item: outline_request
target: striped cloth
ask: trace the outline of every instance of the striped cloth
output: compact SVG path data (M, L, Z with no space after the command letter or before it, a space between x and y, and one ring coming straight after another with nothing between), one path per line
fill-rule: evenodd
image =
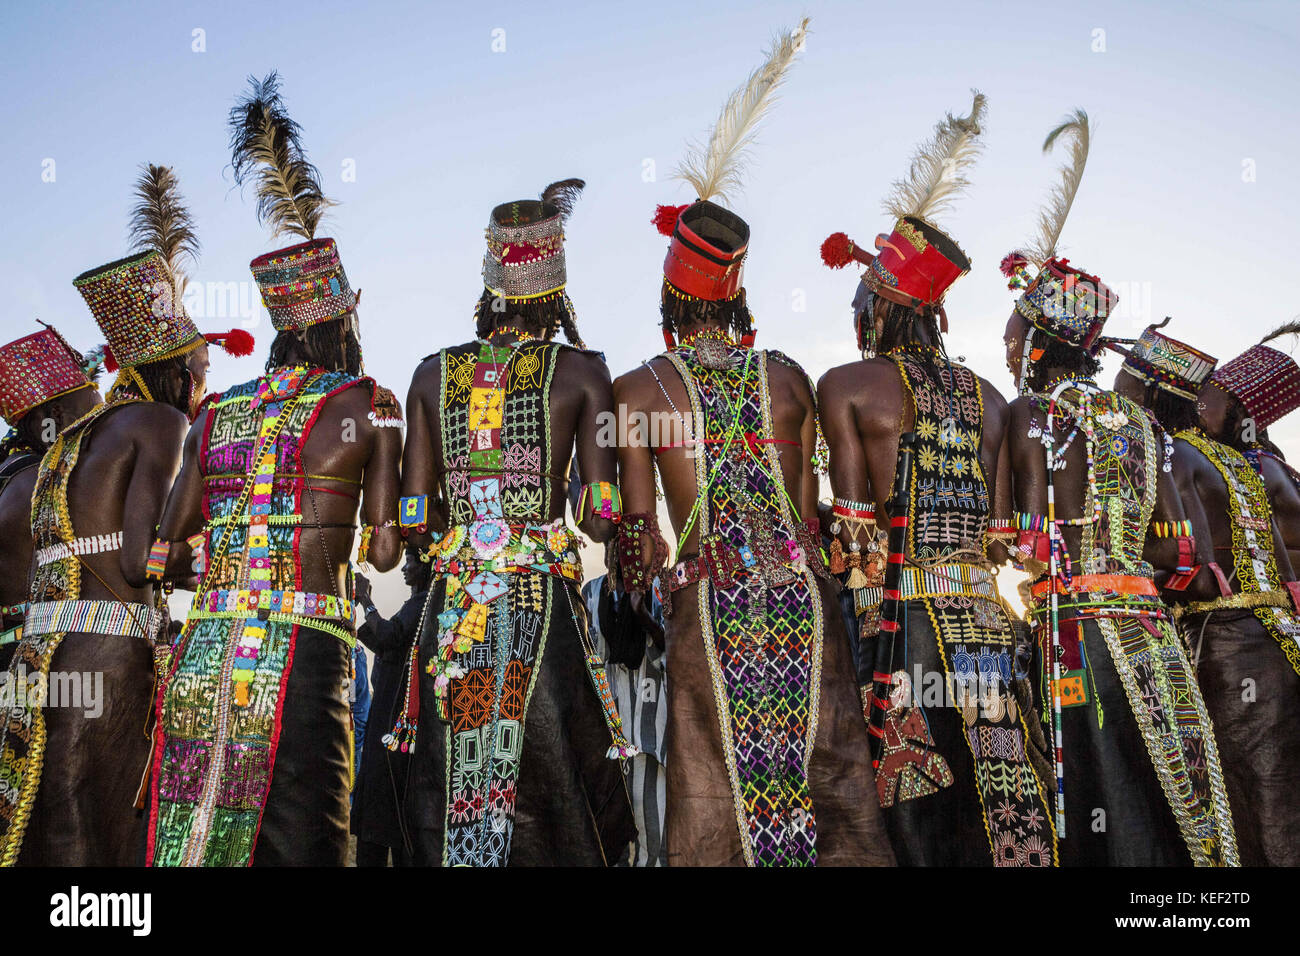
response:
M63 632L91 633L112 636L125 636L154 639L162 621L161 612L143 604L100 600L60 600L44 602L33 602L28 609L23 627L24 636L28 638Z
M638 867L659 867L668 865L663 838L666 776L664 769L664 747L667 716L666 687L666 662L663 651L647 639L646 653L639 667L634 670L620 664L607 665L607 675L628 740L642 753L623 762L638 835L626 864ZM600 630L598 604L606 577L602 576L587 583L581 591L590 617L590 636L598 654L608 662L608 645ZM656 598L652 606L656 620L662 621L661 606Z
M35 554L35 561L38 566L44 566L77 555L93 554L117 550L121 548L123 536L122 530L112 533L78 538L69 543L62 542L39 549Z

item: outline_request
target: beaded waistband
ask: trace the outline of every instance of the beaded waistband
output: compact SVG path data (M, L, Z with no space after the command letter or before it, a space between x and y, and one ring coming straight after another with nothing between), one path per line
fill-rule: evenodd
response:
M1185 606L1184 614L1197 614L1221 610L1240 609L1251 609L1263 607L1275 607L1292 609L1294 605L1289 593L1282 591L1267 591L1258 593L1245 593L1221 597L1209 601L1191 602Z
M1058 594L1068 594L1076 596L1087 595L1104 598L1109 595L1128 597L1159 597L1153 579L1139 575L1101 574L1074 575L1068 586L1063 582L1058 582L1056 590ZM1031 592L1035 599L1046 599L1050 592L1050 581L1044 580L1033 585Z
M62 542L37 550L34 556L35 562L39 567L77 555L93 554L117 550L121 548L123 535L121 530L113 533L80 538L68 543Z
M307 617L351 621L353 617L353 601L334 595L271 589L219 589L206 592L200 596L197 606L209 612L223 612L246 615L254 615L260 611L274 612Z
M46 602L35 602L30 605L23 626L23 636L32 637L55 633L70 632L92 633L110 636L124 636L152 639L156 634L161 623L161 612L143 604L96 600L61 600Z
M901 570L898 599L907 600L922 597L938 597L956 595L981 599L1000 603L996 586L992 574L985 568L973 564L953 563L924 568L907 566Z

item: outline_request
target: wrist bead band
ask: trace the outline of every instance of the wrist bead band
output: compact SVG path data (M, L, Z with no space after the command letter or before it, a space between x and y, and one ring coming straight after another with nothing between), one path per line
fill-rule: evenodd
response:
M869 502L865 502L839 497L833 498L833 509L846 509L848 513L857 512L870 512L874 517L874 505Z
M581 521L585 513L586 505L590 500L592 516L598 515L607 520L618 522L622 515L622 507L621 494L618 486L610 482L600 481L584 485L581 491L576 512L577 519Z
M160 539L156 539L150 550L146 565L146 579L161 581L165 574L167 561L170 549L170 542Z
M874 509L869 507L859 508L841 504L838 502L832 506L832 513L838 516L868 520L874 520L876 516Z

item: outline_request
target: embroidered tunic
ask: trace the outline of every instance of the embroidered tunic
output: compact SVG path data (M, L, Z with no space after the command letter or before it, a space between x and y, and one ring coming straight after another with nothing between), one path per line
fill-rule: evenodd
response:
M891 353L915 407L915 445L908 498L906 557L900 584L901 617L892 636L886 629L879 639L890 641L891 707L887 714L878 777L881 802L901 862L922 865L988 862L998 866L1053 866L1058 856L1045 785L1034 769L1026 745L1028 733L1013 685L1014 642L1009 616L983 555L990 508L981 455L984 410L979 379L965 367L940 361L937 373L910 351ZM942 673L951 700L935 701L925 678ZM981 828L986 836L986 853L968 857Z
M1062 841L1062 854L1075 863L1089 842L1101 841L1108 861L1149 862L1168 852L1162 819L1181 837L1191 861L1197 865L1236 865L1237 850L1221 764L1209 717L1181 643L1154 586L1152 568L1141 556L1155 506L1160 446L1151 418L1142 408L1112 392L1099 392L1089 382L1085 392L1074 386L1062 392L1055 407L1069 428L1076 425L1087 445L1089 463L1081 529L1081 550L1058 585L1062 664L1064 790L1067 819L1074 821ZM1050 581L1034 585L1031 618L1048 657L1051 652ZM1108 829L1100 832L1091 826L1094 807L1108 807ZM1172 816L1156 813L1149 800L1161 791ZM1140 735L1147 760L1140 759L1129 736ZM1125 815L1132 813L1132 830L1120 829Z
M439 352L443 391L439 412L440 454L451 527L429 552L435 582L421 626L420 669L432 678L433 695L417 691L423 706L403 719L419 721L416 761L424 790L415 813L417 825L434 836L422 863L500 867L514 862L603 864L606 854L621 854L631 834L630 809L618 764L606 759L612 731L617 746L622 737L601 662L587 645L585 620L574 587L582 578L576 535L552 513L550 392L562 344L541 342L499 347L483 342ZM545 761L546 775L527 771ZM561 719L555 708L564 707L571 716Z
M296 656L308 660L302 681L316 679L321 694L346 709L341 680L347 675L335 666L353 644L350 597L301 592L302 549L319 554L319 530L300 527L308 479L300 456L322 404L331 396L368 379L318 369L288 368L228 390L211 406L198 460L204 480L202 560L207 564L160 696L149 850L149 865L246 865L251 864L271 789L288 701L286 693ZM320 718L319 742L295 740L294 747L328 746L340 727L331 711ZM296 788L334 792L337 781L297 779Z
M824 606L804 549L800 517L786 493L772 428L768 370L771 358L798 367L778 354L730 346L725 361L702 364L695 348L682 347L666 354L687 387L701 451L695 460L700 553L715 559L720 550L737 555L731 580L703 577L697 593L699 623L722 736L722 747L744 859L748 865L816 865L818 818L810 787L809 765L817 739L822 681Z
M47 687L52 660L68 633L139 637L152 640L162 618L152 607L136 603L81 600L81 555L96 550L95 539L77 539L68 508L68 486L85 442L94 424L106 414L139 399L117 399L97 406L58 436L42 461L33 493L32 524L34 554L46 553L47 560L36 559L27 622L8 671L10 692L29 687L32 675L41 674ZM47 763L47 726L42 701L24 695L22 699L10 703L5 722L0 727L0 866L16 865ZM67 821L67 828L82 825L79 821Z

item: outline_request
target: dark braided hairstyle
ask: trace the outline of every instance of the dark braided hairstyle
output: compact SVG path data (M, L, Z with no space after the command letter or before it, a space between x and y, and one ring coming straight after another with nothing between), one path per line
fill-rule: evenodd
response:
M877 354L885 354L909 344L920 344L927 341L935 347L935 352L921 352L916 359L935 383L941 383L940 369L952 364L946 353L946 347L939 328L936 311L931 306L923 306L919 310L870 294L859 328L859 349L865 348L867 331L880 309L884 310L882 331L876 344Z
M510 299L485 289L474 308L476 336L486 338L496 328L513 326L549 341L561 330L569 343L581 349L587 348L577 329L575 313L567 291L535 300Z
M1153 413L1160 424L1171 436L1179 432L1196 426L1200 420L1196 401L1179 396L1148 382L1145 386L1143 405Z
M1026 384L1030 390L1036 393L1045 390L1049 381L1049 370L1060 369L1080 377L1093 378L1101 371L1101 361L1096 355L1083 348L1068 344L1047 334L1027 323L1027 330L1024 349L1044 348L1043 354L1038 360L1031 362Z
M728 299L713 301L681 297L665 280L661 293L661 304L662 328L680 339L681 335L696 326L709 322L720 324L738 339L753 331L753 318L747 306L745 289L741 288L735 296Z
M148 396L152 401L169 405L189 414L190 385L192 378L188 365L189 353L156 361L140 364L134 369L148 391ZM120 385L115 386L106 397L110 400L128 394L133 395L139 393L138 385L128 378ZM141 399L147 396L139 395Z
M266 367L267 371L294 364L295 357L299 357L311 366L333 371L342 371L354 376L362 375L362 358L360 342L355 328L350 328L341 334L341 323L345 315L334 319L314 324L302 331L301 338L292 330L279 331L272 342Z

